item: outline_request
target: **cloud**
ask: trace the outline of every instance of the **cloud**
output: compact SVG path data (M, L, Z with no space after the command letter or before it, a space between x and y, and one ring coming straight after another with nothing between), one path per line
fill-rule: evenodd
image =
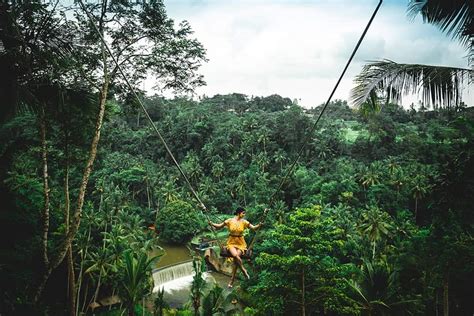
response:
M208 85L198 89L197 93L209 95L237 92L249 95L266 95L277 93L283 96L301 100L300 104L306 107L312 107L324 102L328 97L377 3L375 0L357 1L285 1L281 0L239 1L175 1L167 0L168 15L177 21L188 20L195 32L195 37L199 39L207 50L209 62L200 69ZM397 2L389 2L382 6L338 90L335 97L344 99L348 98L354 76L358 74L366 61L386 58L403 63L418 63L467 67L466 50L448 38L433 26L425 24L418 18L411 22L406 15L406 4L401 5Z

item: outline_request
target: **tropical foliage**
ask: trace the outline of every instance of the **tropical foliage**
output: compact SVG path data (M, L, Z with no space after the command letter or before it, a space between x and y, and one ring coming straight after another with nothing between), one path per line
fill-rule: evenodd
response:
M474 267L473 211L474 197L474 110L457 101L459 77L450 70L439 74L455 80L443 91L435 92L436 111L423 105L407 109L388 101L377 113L355 111L342 100L331 102L317 130L303 143L322 106L307 110L291 100L278 95L251 97L238 93L193 99L188 97L141 96L152 121L159 128L212 218L231 215L236 206L246 207L249 221L258 224L265 208L270 210L255 247L255 256L249 271L252 277L231 290L205 283L203 265L197 265L189 305L181 306L178 314L224 315L228 314L277 315L296 313L303 315L473 315L472 302ZM130 95L83 10L61 16L56 9L40 2L0 2L0 66L8 84L0 85L3 104L0 131L0 196L3 208L0 215L0 314L51 315L117 312L164 314L169 311L163 292L151 297L152 254L164 240L182 245L199 232L208 235L203 214L176 167ZM150 69L164 85L185 92L203 83L197 69L205 60L204 49L194 38L187 22L175 27L159 0L143 7L116 1L86 5L136 88ZM413 8L470 47L471 5L456 0L448 7L429 7L438 1L413 1ZM382 87L389 97L398 96L403 89L385 89L398 78L382 79L383 68L390 68L412 88L427 78L430 70L422 67L422 73L388 62L375 69L377 80L365 86L364 94ZM103 298L117 298L118 306L100 307ZM280 182L300 153L300 158L284 183ZM122 32L113 26L122 23ZM462 70L468 77L472 70Z
M352 91L351 101L355 106L374 111L380 106L380 98L386 103L390 102L399 103L403 95L412 94L421 94L424 107L455 109L462 105L462 91L472 84L474 76L474 33L473 29L474 21L474 5L471 1L417 0L410 0L408 7L408 12L413 18L420 14L425 22L436 25L443 32L462 43L467 48L467 55L471 68L459 68L429 65L396 63L390 60L374 61L367 64L355 80L355 86Z

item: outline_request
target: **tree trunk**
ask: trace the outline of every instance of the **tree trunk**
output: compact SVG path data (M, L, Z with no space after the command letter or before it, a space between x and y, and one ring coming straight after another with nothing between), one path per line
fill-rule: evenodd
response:
M150 211L151 207L150 190L149 191L148 175L145 179L146 187L147 200L148 204L148 208Z
M76 295L75 297L76 292L76 288L75 275L73 261L72 251L72 247L71 245L68 249L67 259L69 284L68 289L69 309L69 313L71 316L75 316L76 315L75 310L76 312Z
M88 159L84 170L77 201L77 205L74 213L74 217L69 231L61 244L58 248L59 250L56 256L50 263L48 268L34 295L34 302L37 303L47 282L52 271L57 268L64 259L71 244L79 228L87 186L92 169L96 156L105 109L105 105L107 97L109 81L107 73L104 76L104 82L100 92L99 108L94 135L92 141Z
M443 315L445 316L449 316L449 272L447 272L444 274L443 283Z
M113 298L114 297L116 292L116 288L114 287L112 291L112 293L111 297ZM108 308L109 311L111 311L113 304L110 304Z
M301 315L304 316L306 315L306 309L305 292L305 272L304 268L303 268L301 276L302 282L301 303Z
M89 290L90 278L88 278L87 281L83 298L83 302L81 310L81 312L85 314L86 309L88 308L87 303L87 299Z
M90 303L97 302L98 296L100 289L102 277L102 272L103 270L101 266L99 269L99 276L97 284L96 289ZM106 246L106 240L104 237L103 242L102 251L105 252ZM108 228L108 223L106 220L104 232L104 236L106 235ZM100 205L102 205L102 196L104 195L101 195L101 200Z
M128 312L129 316L135 316L134 304L129 304L128 307Z
M417 212L418 204L418 200L415 196L415 213L414 215L415 219L414 217L415 221L415 225L417 222Z
M79 274L77 283L78 283L76 295L76 301L75 303L76 309L75 315L79 315L79 310L80 300L79 302L82 284L83 274L84 263L84 259L87 255L88 249L88 245L90 240L91 234L91 225L90 225L85 249L84 252L81 252L81 261ZM87 299L83 300L86 301L86 300Z
M101 284L102 278L102 268L99 273L98 283L97 284L96 289L94 293L94 295L89 305L92 303L98 302L97 301L99 292Z
M43 229L41 238L42 242L42 255L43 263L45 270L48 270L49 265L48 250L48 244L49 222L49 208L50 204L49 187L49 182L47 153L46 134L46 122L44 106L41 110L40 123L41 152L42 154L43 176L43 193L44 203L42 213L42 219Z
M438 316L439 314L439 292L437 288L435 291L436 298L435 296L435 316Z
M13 116L19 109L21 102L19 102L19 87L18 83L20 74L18 70L18 58L22 53L20 48L26 44L23 35L19 30L19 26L13 14L11 14L14 1L0 1L0 28L3 32L0 32L0 42L2 42L3 49L2 56L3 61L2 62L7 71L2 71L2 89L0 93L0 97L3 105L0 109L0 123L4 123ZM18 45L18 41L20 41L21 45ZM3 53L6 51L11 53Z
M67 257L68 283L68 292L69 308L69 312L70 316L76 316L76 287L74 266L72 249L72 245L68 248ZM67 132L66 135L66 142L65 151L66 163L64 191L65 197L65 220L66 232L70 231L69 230L70 218L70 205L69 182L69 156L68 145Z

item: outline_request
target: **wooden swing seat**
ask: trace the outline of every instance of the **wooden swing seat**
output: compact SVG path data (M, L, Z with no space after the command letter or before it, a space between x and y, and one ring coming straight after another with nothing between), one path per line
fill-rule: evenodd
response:
M231 253L230 252L227 248L228 247L221 247L220 250L220 256L223 257L227 258L232 257ZM253 254L253 250L251 249L246 249L242 255L240 257L243 259L251 259Z

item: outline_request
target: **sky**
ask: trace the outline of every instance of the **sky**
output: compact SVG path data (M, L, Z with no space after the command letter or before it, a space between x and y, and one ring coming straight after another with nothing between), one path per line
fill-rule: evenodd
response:
M310 108L324 103L327 99L378 2L377 0L238 0L164 0L168 14L177 23L186 19L194 31L194 35L205 47L209 61L199 69L208 85L195 90L197 95L212 96L216 94L241 93L251 96L265 96L276 94L298 101L303 107ZM423 23L421 16L411 20L406 13L408 0L393 0L384 2L333 98L347 100L355 77L367 61L388 59L401 63L417 63L468 68L466 49L431 25ZM467 91L463 99L470 105L474 105L474 91ZM407 105L417 99L410 95L402 102Z

